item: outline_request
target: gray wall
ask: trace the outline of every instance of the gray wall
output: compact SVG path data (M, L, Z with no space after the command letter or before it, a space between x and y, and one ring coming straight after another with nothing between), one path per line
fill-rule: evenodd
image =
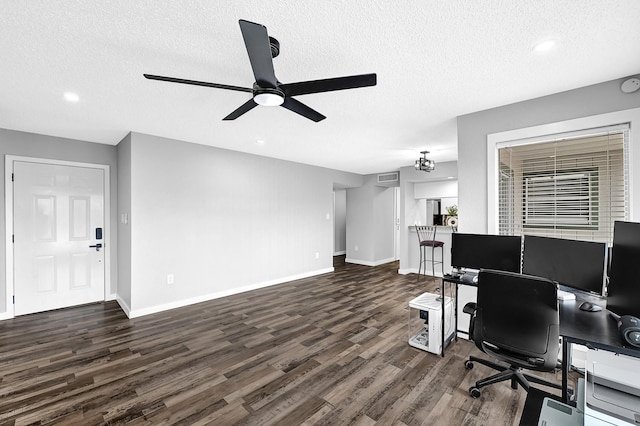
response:
M346 224L347 233L346 236L346 261L351 262L368 265L373 265L374 259L374 252L373 231L374 227L373 210L373 186L370 179L365 179L365 184L361 187L347 189L346 200L347 205Z
M394 197L395 187L376 187L373 203L374 213L374 239L375 261L377 263L395 261L395 249L394 245L395 227L395 212Z
M128 212L131 212L131 175L132 171L131 164L131 134L129 134L117 145L118 173L118 212L116 220L118 221L118 292L117 296L120 304L125 306L129 309L131 305L131 266L131 250L132 246L131 241L131 229Z
M611 81L479 112L457 117L458 145L460 230L464 232L487 232L487 135L494 133L523 128L640 107L640 91L630 94L623 93L620 89L620 85L626 78ZM636 147L640 145L640 141L632 141ZM631 169L636 164L631 163Z
M377 186L377 174L364 176L364 184L360 187L347 189L346 246L346 261L371 266L377 265L395 260L394 255L394 188Z
M5 155L11 155L32 157L66 161L72 161L99 164L110 166L111 218L110 229L105 229L105 232L110 232L111 240L111 247L107 247L110 253L111 261L111 288L106 289L108 293L115 294L117 287L117 246L118 242L116 230L117 226L116 217L117 201L117 170L116 147L107 145L16 131L0 129L0 156L2 160L0 164L0 184L2 188L2 197L0 197L0 223L5 224ZM0 279L0 314L5 312L6 297L6 268L5 225L0 228Z
M134 133L127 135L117 147L106 145L0 129L0 154L26 156L109 165L111 198L111 290L128 313L135 316L332 270L333 242L333 187L345 188L362 185L362 176L358 175ZM0 243L0 304L4 307L6 290L5 245ZM4 160L0 164L3 194L0 218L4 224ZM167 284L167 274L175 275L175 284ZM1 227L0 234L5 242L5 228Z
M136 133L132 133L123 143L122 150L130 150L130 207L120 206L119 215L128 214L130 231L130 273L123 268L120 278L131 287L130 303L127 308L132 317L246 290L332 270L333 246L333 188L361 185L362 177L358 175ZM175 284L167 284L167 274L174 274ZM123 184L126 178L121 171Z

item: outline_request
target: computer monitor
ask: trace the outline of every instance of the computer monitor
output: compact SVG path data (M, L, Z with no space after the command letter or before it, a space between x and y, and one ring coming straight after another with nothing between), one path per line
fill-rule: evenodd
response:
M480 269L490 269L513 272L520 272L521 246L521 236L492 235L480 234L452 233L451 264L454 268Z
M640 223L615 221L614 228L613 246L611 252L610 275L607 298L607 309L619 315L631 315L640 318L640 275L638 274L640 258Z
M569 287L587 292L603 295L606 283L606 278L608 251L607 243L525 235L524 240L522 273L547 278Z

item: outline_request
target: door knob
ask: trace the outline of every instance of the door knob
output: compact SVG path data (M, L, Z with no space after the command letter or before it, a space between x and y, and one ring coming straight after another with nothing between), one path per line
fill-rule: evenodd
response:
M88 246L91 248L95 248L97 250L95 251L100 251L101 247L102 249L102 244L100 243L95 244L97 245L92 245Z

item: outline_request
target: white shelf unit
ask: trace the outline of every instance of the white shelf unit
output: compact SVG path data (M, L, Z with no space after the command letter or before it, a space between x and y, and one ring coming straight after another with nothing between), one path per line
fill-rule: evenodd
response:
M436 354L443 354L442 335L442 300L439 295L430 293L424 293L409 302L409 316L408 320L409 340L409 344L413 347ZM445 297L445 346L454 336L454 324L453 299L450 297Z

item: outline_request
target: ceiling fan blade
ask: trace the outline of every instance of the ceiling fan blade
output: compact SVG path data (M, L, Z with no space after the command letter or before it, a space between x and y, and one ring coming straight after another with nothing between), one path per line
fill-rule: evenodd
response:
M313 121L318 122L326 118L325 116L316 111L304 104L290 97L286 97L284 103L280 106L282 106Z
M239 91L252 93L252 89L248 88L214 83L183 79L170 77L147 74L143 74L144 77L148 79L177 83L209 87L223 89Z
M374 72L373 74L368 74L349 76L309 81L286 84L281 84L280 87L287 96L292 96L316 93L357 88L362 87L375 86L377 82L377 77Z
M249 111L257 106L259 104L256 104L252 98L227 116L222 119L225 120L234 120Z
M244 20L239 20L241 30L255 78L258 85L264 88L277 88L277 81L273 66L272 56L269 38L266 27L262 25Z

